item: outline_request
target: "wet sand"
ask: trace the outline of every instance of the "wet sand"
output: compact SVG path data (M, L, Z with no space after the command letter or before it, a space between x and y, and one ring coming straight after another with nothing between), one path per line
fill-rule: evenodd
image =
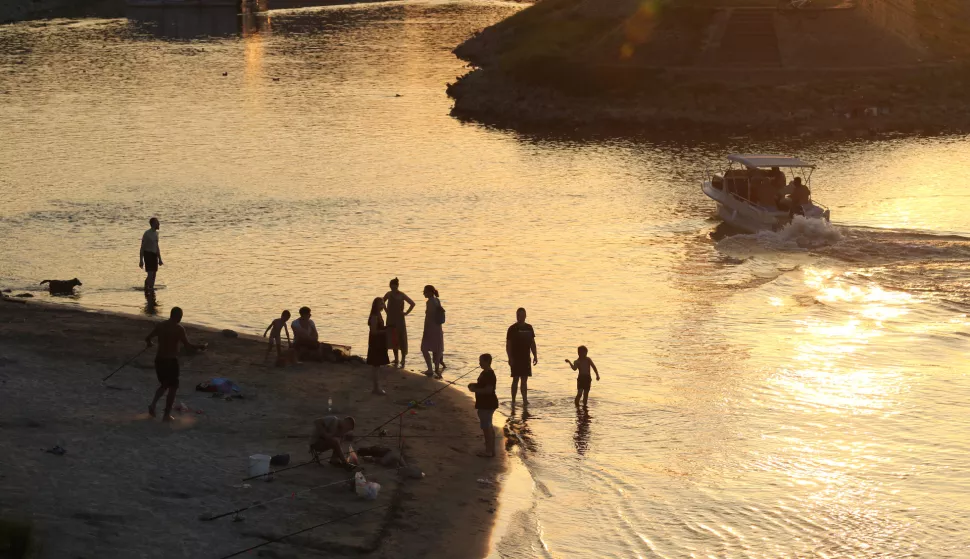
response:
M314 486L351 479L348 473L329 466L310 465L277 474L272 482L244 481L249 454L291 454L292 465L306 461L312 419L326 414L328 396L333 397L335 413L354 415L361 436L402 410L406 402L428 394L443 385L416 373L390 371L384 376L387 396L371 396L369 366L310 362L281 369L263 364L265 346L254 337L225 338L221 332L186 325L191 342L208 341L208 352L183 358L179 399L193 411L177 413L173 425L150 418L145 409L157 385L153 368L153 349L145 352L106 383L125 390L105 388L100 380L142 348L153 319L81 311L51 304L0 302L0 518L31 521L39 547L34 558L222 557L284 534L374 507L381 508L263 547L246 557L481 557L486 555L499 486L477 482L482 478L494 481L505 466L504 455L490 461L474 456L483 446L471 400L460 392L475 372L433 397L433 405L404 415L405 456L427 474L423 480L404 479L393 469L365 463L367 478L383 485L376 502L357 498L345 483L299 494ZM197 383L222 375L242 385L249 398L226 401L194 390ZM199 519L286 495L291 497L243 512L241 521ZM360 443L396 447L399 421L387 425L388 438ZM68 451L62 457L44 451L57 445ZM465 371L446 371L445 379L453 379Z

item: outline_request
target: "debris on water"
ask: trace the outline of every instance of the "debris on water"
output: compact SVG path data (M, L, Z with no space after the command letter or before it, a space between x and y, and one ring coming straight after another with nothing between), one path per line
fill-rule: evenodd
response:
M64 455L67 451L63 448L59 446L55 446L51 448L46 450L45 452L60 456Z
M494 481L491 480L486 478L480 478L476 480L479 484L488 485L494 485Z

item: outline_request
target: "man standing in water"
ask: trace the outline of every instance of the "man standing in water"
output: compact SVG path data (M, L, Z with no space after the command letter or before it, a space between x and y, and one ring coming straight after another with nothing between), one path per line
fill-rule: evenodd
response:
M180 325L183 313L179 307L172 307L169 320L159 323L145 339L147 346L151 348L153 337L159 337L159 344L155 359L156 374L160 385L148 410L151 417L156 417L156 405L163 394L167 391L166 405L162 421L167 422L175 420L171 413L179 383L179 372L178 351L180 343L199 351L203 351L208 347L204 344L196 345L190 343L187 339L184 327Z
M160 254L158 239L158 231L160 227L159 220L154 217L150 219L150 228L143 234L140 251L140 260L139 267L144 269L147 273L146 279L144 285L144 289L146 293L154 292L155 279L158 267L163 264Z
M523 404L528 404L527 391L528 378L532 376L532 365L537 365L538 361L534 330L532 326L525 322L527 311L523 308L519 308L516 313L517 322L508 328L507 334L506 349L511 372L512 382L511 394L512 402L514 406L518 385L521 379Z

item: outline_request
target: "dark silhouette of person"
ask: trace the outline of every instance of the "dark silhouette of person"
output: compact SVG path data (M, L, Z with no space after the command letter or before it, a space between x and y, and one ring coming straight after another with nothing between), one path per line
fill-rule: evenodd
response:
M441 378L441 370L443 355L443 326L442 318L443 312L438 291L431 285L425 285L423 293L427 300L426 311L421 349L428 368L425 374L437 378Z
M158 324L145 339L147 347L151 347L153 338L158 337L159 343L155 359L156 376L159 382L159 386L148 409L149 413L152 417L156 417L156 405L163 394L167 391L166 405L162 421L174 421L171 412L179 385L179 364L178 359L179 343L201 352L207 348L205 344L196 345L189 342L186 336L185 329L180 323L183 316L182 308L172 307L169 319Z
M390 290L384 295L383 300L386 306L387 318L388 344L394 355L393 363L397 365L399 361L398 356L400 351L400 366L405 368L405 363L408 352L408 337L405 317L411 313L415 306L414 302L404 293L399 290L399 278L394 278L389 283ZM409 308L405 311L403 306L408 302Z
M532 376L532 366L538 364L537 350L535 340L535 334L532 326L525 322L527 311L523 308L518 308L516 314L517 321L507 329L506 350L511 371L512 383L511 389L512 405L515 404L518 386L521 381L523 404L528 404L527 392L528 388L528 378Z
M160 226L159 220L154 217L149 220L150 227L143 235L140 250L140 254L139 267L144 269L147 274L143 289L147 292L153 292L154 290L157 271L159 266L163 265L160 253L158 233Z
M379 386L379 375L380 367L390 364L388 357L387 334L381 312L385 309L383 298L378 297L373 300L368 322L369 333L366 363L373 367L373 384L372 393L380 395L386 394Z

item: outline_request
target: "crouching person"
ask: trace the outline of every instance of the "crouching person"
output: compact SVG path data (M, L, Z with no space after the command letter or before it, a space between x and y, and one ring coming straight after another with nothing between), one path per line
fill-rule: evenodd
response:
M350 433L354 430L355 424L354 418L349 416L342 418L331 415L314 420L314 430L310 440L309 450L314 459L319 461L319 455L328 450L332 451L330 459L331 464L344 467L350 466L343 452L341 442Z

